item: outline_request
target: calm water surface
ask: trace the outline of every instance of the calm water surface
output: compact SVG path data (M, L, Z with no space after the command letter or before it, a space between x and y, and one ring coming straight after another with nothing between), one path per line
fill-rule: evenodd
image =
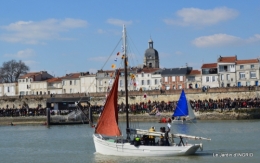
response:
M189 162L227 162L231 163L246 162L259 162L260 158L260 121L251 121L200 121L195 124L173 124L171 128L173 132L188 134L206 137L210 137L213 141L202 141L205 150L201 151L199 150L196 155L190 156L166 157L126 157L104 156L99 154L95 154L94 144L92 138L93 129L86 125L58 126L51 126L49 129L44 126L37 126L33 125L25 126L0 126L0 163L90 163L94 162L105 163L123 163L127 162L132 163L140 163L161 162L168 163ZM142 123L133 123L132 126L149 129L150 126L155 126L157 130L166 124L146 122ZM229 157L216 157L216 155L220 155L222 154L229 154ZM238 157L230 156L235 154L242 154ZM124 124L120 124L121 128L126 125ZM248 153L251 157L244 156ZM200 143L201 141L196 141L196 143Z

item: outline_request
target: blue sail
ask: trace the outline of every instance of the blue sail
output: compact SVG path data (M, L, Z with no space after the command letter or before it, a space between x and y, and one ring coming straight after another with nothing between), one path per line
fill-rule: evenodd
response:
M174 112L173 117L180 116L187 116L188 114L188 106L186 96L184 90L182 90L182 92L180 96L179 100Z

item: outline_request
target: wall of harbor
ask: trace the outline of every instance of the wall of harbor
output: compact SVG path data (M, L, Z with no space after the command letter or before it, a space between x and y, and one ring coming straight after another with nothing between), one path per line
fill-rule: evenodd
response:
M229 111L227 110L222 111L218 109L217 110L211 111L201 111L195 112L195 115L198 121L205 120L243 120L256 119L260 119L260 109L243 109ZM16 125L44 125L46 121L46 116L27 116L25 117L0 117L0 125L9 125L12 123ZM172 113L163 113L162 112L160 116L149 115L148 113L143 113L145 114L129 114L129 121L132 122L148 122L155 123L159 122L162 117L166 117L168 118L172 116ZM126 121L125 116L125 114L119 114L119 120L120 122L124 122ZM99 116L96 113L93 117L94 123L96 123Z
M24 105L28 105L30 109L31 108L36 108L40 105L45 108L46 106L46 102L48 98L63 98L65 102L66 98L74 97L78 97L80 100L80 97L91 96L90 101L92 105L103 105L106 98L107 93L90 93L87 95L83 93L78 93L76 94L56 94L51 97L50 95L39 95L17 96L4 96L0 97L0 108L7 108L5 107L13 108L13 106L16 108L20 108ZM228 87L224 88L211 88L204 92L200 89L185 89L186 94L189 99L193 100L216 99L229 98L233 99L235 98L246 99L258 97L260 93L260 87ZM147 102L148 100L153 101L178 101L181 91L182 90L170 90L164 91L157 90L153 91L129 91L129 104L134 103ZM125 97L124 92L119 92L119 96L118 103L125 103ZM146 94L146 98L144 98L144 94Z

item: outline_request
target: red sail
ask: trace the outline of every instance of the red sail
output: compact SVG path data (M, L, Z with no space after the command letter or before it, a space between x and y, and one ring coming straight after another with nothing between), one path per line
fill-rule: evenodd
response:
M117 105L118 93L118 89L119 71L117 74L111 90L108 96L102 112L97 125L95 131L96 134L100 134L110 136L120 136L121 134L121 132L118 126L118 110Z

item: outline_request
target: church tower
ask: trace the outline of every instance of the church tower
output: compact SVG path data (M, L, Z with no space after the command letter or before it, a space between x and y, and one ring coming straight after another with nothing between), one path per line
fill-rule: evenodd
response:
M153 48L153 42L151 38L148 42L148 48L145 52L144 57L144 67L151 68L159 68L159 57L158 52L157 50Z

